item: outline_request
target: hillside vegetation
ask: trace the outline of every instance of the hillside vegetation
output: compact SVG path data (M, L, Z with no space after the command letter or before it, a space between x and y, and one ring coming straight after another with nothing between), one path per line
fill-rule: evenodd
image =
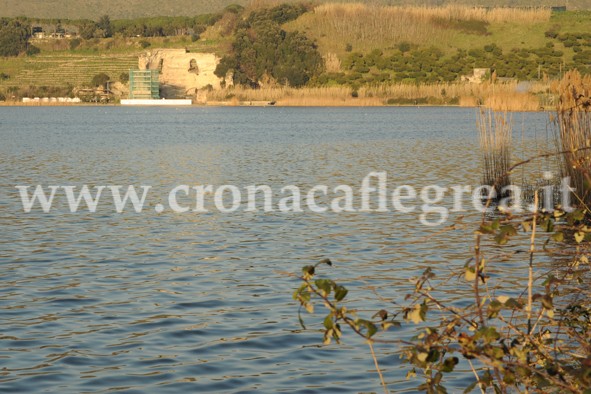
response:
M150 0L129 0L125 1L107 0L0 0L0 16L12 17L23 16L45 18L78 19L91 19L96 20L102 15L108 15L112 18L120 19L161 16L191 16L218 11L231 4L249 5L253 0L176 0L172 1ZM371 4L437 6L454 5L460 5L494 7L515 7L560 6L565 5L566 1L546 0L529 1L525 0L500 0L486 1L466 0L462 1L448 0L375 0ZM576 10L591 10L591 0L568 0L569 9ZM268 0L261 0L269 4L276 5L278 1ZM346 3L351 1L340 1ZM325 1L317 1L321 3Z
M332 3L318 6L311 12L288 25L289 29L305 31L310 37L316 39L324 51L341 52L345 49L344 43L350 43L356 51L370 51L377 48L384 49L401 42L424 46L436 46L443 50L465 46L475 46L495 40L491 31L498 26L519 26L521 35L512 37L512 42L516 41L516 37L526 41L536 36L528 31L534 26L545 26L550 20L552 12L548 9L527 9L505 8L490 9L450 6L434 8L424 7L401 7L368 5L361 3L344 4Z
M373 103L408 104L451 104L493 102L483 96L503 91L498 84L496 89L454 89L453 84L471 86L462 81L471 76L475 68L490 70L484 77L486 83L504 82L505 97L515 97L515 101L529 102L528 108L537 106L538 99L530 100L514 94L520 81L526 81L542 95L547 95L552 81L560 79L566 70L576 68L584 74L591 74L591 11L552 12L547 8L482 8L451 6L437 7L414 6L408 7L370 5L357 3L295 4L270 6L256 2L246 7L230 6L219 12L200 16L144 18L126 20L103 17L97 22L86 20L45 20L19 19L20 23L42 26L45 32L78 31L80 35L67 38L31 39L30 44L16 57L0 58L0 94L17 97L25 93L42 95L51 88L93 87L93 77L103 72L112 81L125 82L125 72L136 65L138 55L153 48L184 48L196 52L212 52L223 58L216 75L233 75L233 82L246 88L209 94L217 99L246 98L274 101L281 95L295 96L294 87L304 87L313 92L314 102L320 102L323 94L330 94L337 101L346 96ZM429 89L412 88L426 85L434 86Z

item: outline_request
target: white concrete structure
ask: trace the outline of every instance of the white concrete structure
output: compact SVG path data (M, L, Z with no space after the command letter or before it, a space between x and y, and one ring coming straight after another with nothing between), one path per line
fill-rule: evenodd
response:
M121 99L121 105L144 106L188 106L192 105L192 99L162 99L158 100L148 99Z

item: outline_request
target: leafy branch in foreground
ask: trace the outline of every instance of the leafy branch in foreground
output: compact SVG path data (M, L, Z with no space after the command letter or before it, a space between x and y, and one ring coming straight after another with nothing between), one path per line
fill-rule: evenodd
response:
M591 312L588 287L591 228L589 224L591 213L584 208L570 212L557 210L551 213L537 212L527 217L505 215L490 221L484 220L477 231L473 257L453 275L467 284L466 288L473 296L468 306L454 307L436 295L437 285L441 285L432 269L428 268L414 282L414 291L405 297L409 304L395 311L379 310L370 318L362 318L358 312L345 306L348 289L335 281L316 276L320 266L333 264L327 259L302 269L301 286L293 293L301 308L313 314L315 302L321 302L328 312L323 321L324 344L341 341L345 326L368 342L384 391L388 390L373 349L373 343L393 344L401 350L405 360L411 365L410 376L421 370L425 381L417 389L431 393L446 393L444 376L453 372L458 363L468 363L476 379L466 392L479 388L483 392L489 388L501 393L516 391L590 393L591 381ZM489 274L496 256L487 257L481 245L482 239L490 238L502 246L519 234L529 234L528 282L522 293L515 293L514 289L503 289L502 278L494 284ZM535 276L534 264L536 237L541 230L549 236L543 245L546 252L553 253L550 244L557 244L562 253L570 249L569 263L544 275L544 280ZM418 334L410 340L388 339L386 330L402 324L416 324ZM300 314L300 324L305 324Z

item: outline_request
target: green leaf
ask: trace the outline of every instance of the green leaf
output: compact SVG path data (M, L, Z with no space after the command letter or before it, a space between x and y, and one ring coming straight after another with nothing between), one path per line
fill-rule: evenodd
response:
M317 279L314 283L318 289L322 291L324 296L327 296L331 291L333 281L326 279Z
M368 321L367 328L367 334L368 338L370 338L375 335L378 330L376 326L373 323L369 322Z
M473 267L467 267L465 271L465 278L467 281L472 282L474 281L476 277L475 270Z
M508 236L506 234L500 233L494 237L495 241L498 245L503 245L507 244L508 240Z
M541 300L543 307L548 310L552 310L554 306L553 305L553 300L551 296L547 295L545 295Z
M304 277L311 277L314 275L315 271L315 266L307 265L302 268L302 272L304 275Z
M501 225L500 232L503 234L509 236L513 236L517 235L517 231L513 225L503 225L502 227Z
M482 338L487 343L493 342L501 337L500 336L500 335L494 327L484 327L480 329L479 329L475 335L475 338Z
M452 357L445 359L441 369L442 372L447 373L453 372L455 366L459 363L459 359L456 357Z
M428 309L426 304L416 304L412 310L407 311L406 315L406 319L411 321L416 324L418 324L421 322L425 321L427 309Z
M494 234L494 230L492 226L490 225L482 224L479 229L478 231L483 234Z
M345 287L338 285L334 287L334 291L335 291L334 297L336 301L340 301L344 299L348 293L348 291Z
M322 260L316 265L320 265L325 264L329 266L332 266L332 263L330 259L326 258Z
M497 217L492 223L490 227L494 230L498 230L500 226L500 221Z
M557 242L563 242L564 240L564 233L560 231L558 231L552 235L552 239Z
M569 215L570 217L571 218L576 221L581 221L584 219L585 215L585 211L581 209L578 209L574 211Z
M426 361L432 363L433 363L439 360L441 354L440 353L437 349L431 349L429 353Z
M330 314L326 316L323 323L325 328L328 329L333 329L334 327L334 323L333 318L331 314Z
M365 334L367 338L370 338L377 333L378 329L372 322L362 319L357 319L356 322L357 325L361 330L364 326L366 330Z
M387 319L388 317L388 312L385 310L383 309L381 310L372 316L372 318L374 318L378 317L383 321Z
M292 296L294 300L298 300L303 292L307 287L307 284L303 283L298 289L294 291L293 296Z
M545 232L553 232L554 230L554 221L549 218L545 220L542 227L543 227Z
M509 307L509 308L521 310L521 308L522 310L524 305L519 301L512 298L510 300L505 303L505 306Z
M502 305L500 301L494 300L489 303L487 311L487 315L489 319L497 317L501 309Z

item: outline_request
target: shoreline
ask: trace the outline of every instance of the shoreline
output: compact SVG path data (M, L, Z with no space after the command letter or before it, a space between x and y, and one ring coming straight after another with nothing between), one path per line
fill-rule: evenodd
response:
M213 101L205 103L195 103L185 106L145 106L123 105L119 103L34 103L12 102L0 102L0 107L97 107L156 108L160 107L179 108L212 107L279 107L283 108L288 107L332 108L347 107L377 107L408 108L412 107L421 108L483 108L487 109L491 107L480 105L463 105L441 104L375 104L367 105L356 103L352 101L339 104L301 104L285 102L285 103L278 102L248 101L239 102L229 101ZM550 110L542 107L536 110L519 108L511 109L506 109L507 112L546 112Z

